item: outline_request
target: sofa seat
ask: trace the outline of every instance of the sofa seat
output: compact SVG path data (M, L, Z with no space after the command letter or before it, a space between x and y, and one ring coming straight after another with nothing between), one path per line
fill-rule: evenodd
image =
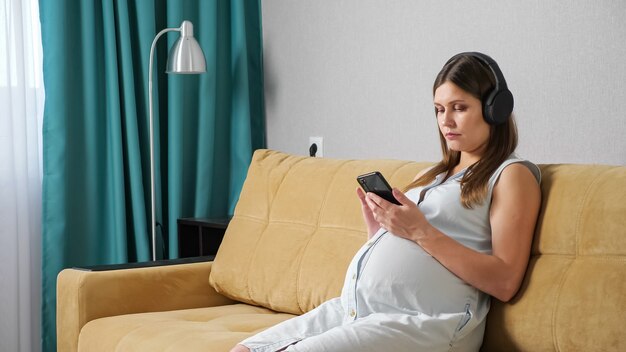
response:
M96 352L101 351L140 351L150 350L168 351L173 350L194 352L227 351L238 342L254 334L294 316L290 314L277 313L268 309L244 304L235 304L222 306L161 312L142 313L107 317L94 320L86 324L80 332L78 344L79 350Z

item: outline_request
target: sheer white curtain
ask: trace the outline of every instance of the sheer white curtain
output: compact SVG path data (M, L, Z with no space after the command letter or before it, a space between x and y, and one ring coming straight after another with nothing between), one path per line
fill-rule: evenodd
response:
M37 0L0 0L0 351L40 351L41 239L41 126L43 115L43 94L40 26Z

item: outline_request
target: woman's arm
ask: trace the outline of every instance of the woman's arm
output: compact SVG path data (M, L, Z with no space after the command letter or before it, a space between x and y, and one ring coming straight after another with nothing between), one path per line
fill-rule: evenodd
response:
M540 188L535 178L525 165L516 163L505 168L501 174L498 182L494 188L490 213L490 220L492 231L492 255L484 254L466 247L430 225L417 206L399 191L394 190L394 196L404 205L395 206L368 192L367 200L376 220L385 228L396 235L416 242L449 270L469 284L505 302L513 297L521 285L529 258L532 239L541 201Z

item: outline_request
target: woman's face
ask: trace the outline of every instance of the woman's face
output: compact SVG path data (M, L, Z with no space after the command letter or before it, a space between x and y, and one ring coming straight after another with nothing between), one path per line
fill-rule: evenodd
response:
M448 149L468 153L476 156L480 156L484 153L489 139L490 131L490 126L483 118L481 101L451 82L447 81L435 89L434 102L438 124L441 133L447 142Z

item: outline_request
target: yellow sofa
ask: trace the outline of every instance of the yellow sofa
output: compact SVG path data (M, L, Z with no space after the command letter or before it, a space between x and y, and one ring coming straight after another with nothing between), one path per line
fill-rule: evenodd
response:
M352 256L367 238L355 192L357 175L379 169L394 186L403 186L428 164L394 160L339 160L296 156L269 150L257 150L254 155L235 213L214 261L156 267L104 271L64 270L59 274L57 291L57 329L58 351L198 351L209 352L228 351L237 342L259 331L317 306L326 300L339 295L345 271ZM541 164L543 201L532 250L532 256L522 288L510 303L493 300L483 346L483 351L626 351L626 335L623 331L626 314L626 166Z

